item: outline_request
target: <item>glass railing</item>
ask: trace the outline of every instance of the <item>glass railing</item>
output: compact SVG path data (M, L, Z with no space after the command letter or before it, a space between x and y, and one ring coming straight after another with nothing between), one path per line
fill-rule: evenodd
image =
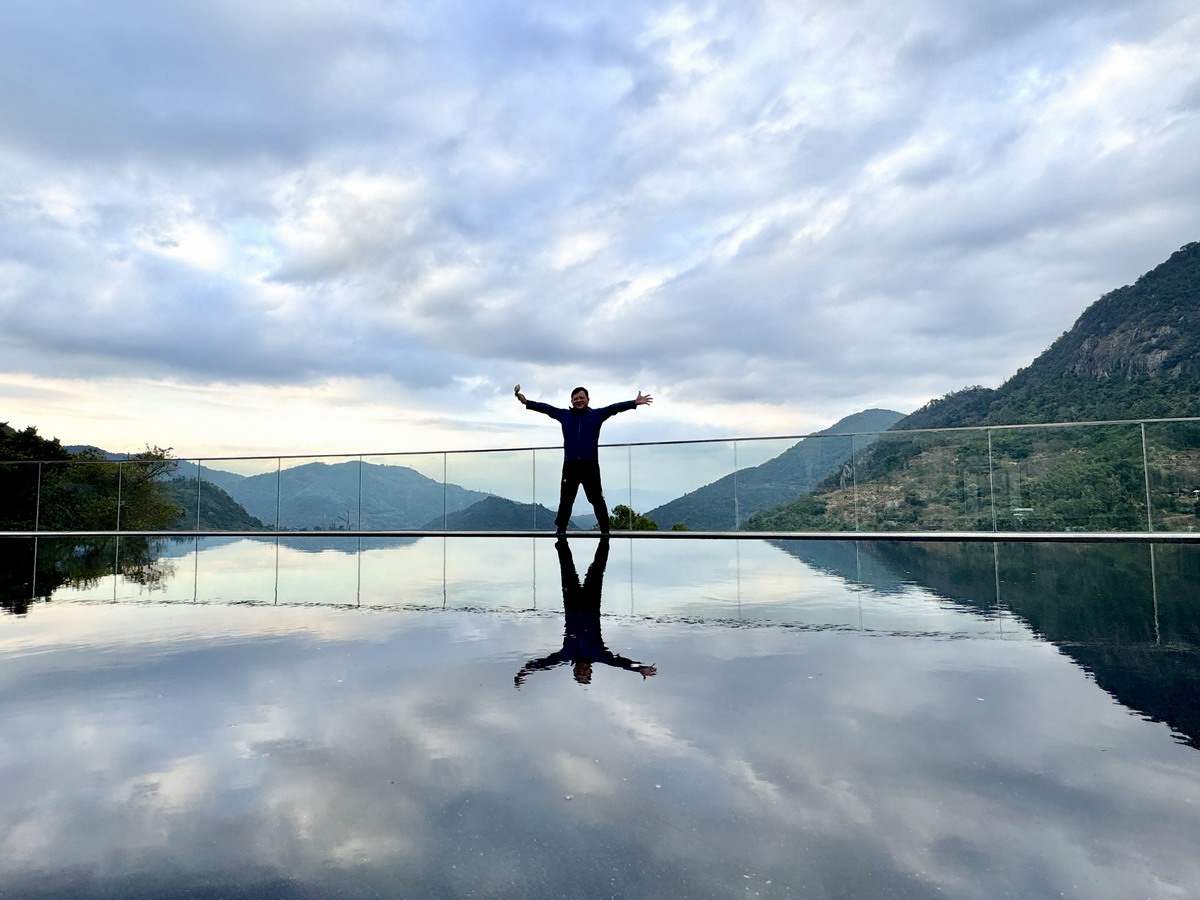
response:
M1200 530L1200 419L986 427L606 445L600 455L609 511L624 510L623 528L717 532L1188 532ZM321 532L550 531L558 504L561 450L554 446L497 450L359 455L2 462L0 475L0 532L129 531L243 532L308 531ZM581 489L573 509L572 528L595 529L595 516Z

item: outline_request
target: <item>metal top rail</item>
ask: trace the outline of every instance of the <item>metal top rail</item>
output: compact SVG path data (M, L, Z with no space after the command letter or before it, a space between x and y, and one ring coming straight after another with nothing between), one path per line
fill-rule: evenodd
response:
M835 438L890 435L937 434L955 432L1087 427L1179 423L1200 424L1200 417L1168 417L1094 421L957 426L876 431L795 434L613 443L600 444L606 448L715 444L790 440L797 441L813 438ZM562 450L560 444L517 447L457 449L453 450L395 451L348 453L269 454L235 456L188 456L170 457L175 461L202 464L206 462L232 461L316 459L362 459L368 457L430 456ZM21 460L2 460L0 465L37 464L107 464L140 461L127 456L121 459Z

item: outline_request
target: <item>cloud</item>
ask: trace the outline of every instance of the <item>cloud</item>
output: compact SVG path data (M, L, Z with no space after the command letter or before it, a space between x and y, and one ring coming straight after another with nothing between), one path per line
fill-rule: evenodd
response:
M284 876L316 892L350 882L371 894L419 883L435 896L465 894L520 881L559 896L593 874L640 895L655 893L650 881L733 887L827 883L866 897L888 893L1043 896L1080 884L1112 885L1112 896L1141 895L1148 884L1178 894L1197 877L1193 842L1194 752L1099 688L1095 678L1013 616L964 609L883 568L853 547L808 547L828 568L820 571L766 544L745 544L736 552L675 542L608 563L603 634L612 649L658 663L654 680L599 665L585 690L564 667L534 674L515 692L512 680L523 662L562 645L559 581L554 553L533 555L548 608L518 613L511 608L535 590L527 553L491 540L475 548L431 542L349 556L308 554L247 541L208 547L156 595L106 603L99 588L68 589L1 634L9 671L0 766L15 774L2 797L5 889L27 895L54 885L101 885L126 895L145 877L144 895L162 895L196 877L240 887ZM328 608L353 593L356 579L370 585L384 609ZM210 601L243 595L248 574L266 575L248 604ZM427 610L395 609L428 585ZM269 605L273 577L284 605Z
M422 5L311 0L294 8L214 1L181 7L74 3L11 7L0 14L0 78L28 89L0 92L0 322L6 371L84 376L137 373L208 383L316 384L327 378L392 378L400 388L427 392L478 378L503 386L515 367L539 376L674 384L698 402L782 404L798 422L889 402L906 409L967 383L995 384L1032 359L1101 293L1132 280L1200 232L1195 65L1200 19L1187 4L1054 2L982 7L926 0L846 6L628 3L582 9L558 2Z

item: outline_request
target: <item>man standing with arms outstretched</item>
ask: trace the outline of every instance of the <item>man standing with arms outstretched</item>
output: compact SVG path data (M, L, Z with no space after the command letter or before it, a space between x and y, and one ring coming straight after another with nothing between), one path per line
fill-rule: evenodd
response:
M588 500L593 506L601 532L606 534L610 531L608 511L603 494L598 459L598 442L601 426L611 416L652 402L652 397L639 392L636 399L615 404L599 409L589 407L589 393L584 387L576 387L571 394L571 405L569 409L560 409L541 402L529 400L520 392L519 384L515 390L516 398L528 409L545 414L557 420L561 424L564 440L564 454L559 507L555 522L556 534L565 534L578 488L582 485Z

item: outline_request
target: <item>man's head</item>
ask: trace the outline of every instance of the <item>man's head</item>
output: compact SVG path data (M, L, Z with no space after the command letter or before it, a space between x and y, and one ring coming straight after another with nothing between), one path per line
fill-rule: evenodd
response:
M575 387L571 393L571 404L574 409L581 409L586 408L590 400L587 389L583 387Z

